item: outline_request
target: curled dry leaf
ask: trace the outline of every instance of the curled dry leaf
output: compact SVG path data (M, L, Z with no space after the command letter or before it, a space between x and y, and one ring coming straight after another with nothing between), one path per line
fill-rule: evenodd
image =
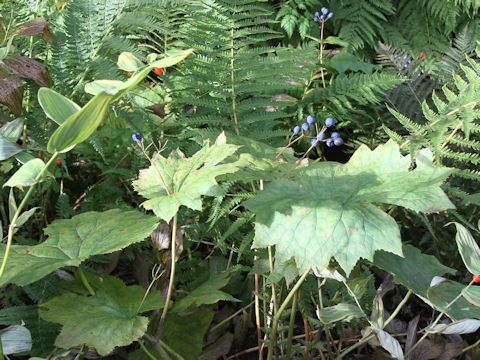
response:
M0 76L0 103L6 106L14 115L19 116L22 110L22 103L23 95L24 91L22 82L19 78L12 76Z
M42 17L39 17L35 19L24 23L18 26L16 30L16 34L26 36L31 36L39 34L42 34L43 39L48 42L53 42L53 34L48 26L48 22Z
M420 343L413 353L412 360L450 360L457 359L457 356L462 353L462 344L452 343L446 343L439 341L434 341L426 339Z
M170 248L171 238L171 233L172 231L171 226L165 223L161 223L157 228L151 235L151 240L153 248L158 251L167 250ZM177 229L176 240L176 260L178 260L183 250L183 240L184 230L181 226Z
M165 117L166 113L164 104L156 104L149 106L146 108L156 115L162 118Z
M4 58L4 63L7 69L12 72L16 75L20 77L28 79L33 81L40 86L44 87L48 87L50 82L47 67L43 64L37 61L26 56L20 55L15 55L7 57L5 60Z

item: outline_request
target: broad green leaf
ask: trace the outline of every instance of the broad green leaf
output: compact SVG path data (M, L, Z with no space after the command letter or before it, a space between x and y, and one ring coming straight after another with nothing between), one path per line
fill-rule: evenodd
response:
M339 321L343 321L347 322L357 318L365 318L365 315L361 309L357 305L345 303L340 303L334 306L328 307L318 310L318 317L320 321L324 324L331 324Z
M193 49L189 49L182 52L176 53L171 56L153 62L140 69L130 78L125 82L109 80L100 80L94 81L86 85L85 90L92 94L97 94L100 89L105 89L102 91L106 91L117 98L135 87L155 68L164 68L172 66L183 60L193 52Z
M62 329L56 340L55 345L62 348L70 348L84 344L95 348L100 355L105 356L111 352L116 346L126 346L142 337L147 330L148 318L137 315L139 313L163 307L163 299L158 291L151 292L141 307L142 301L146 290L137 285L127 286L119 279L110 276L104 279L101 288L96 290L95 296L84 296L68 293L54 298L40 305L40 316L45 320L63 325Z
M82 142L92 135L95 130L99 127L106 115L112 96L105 93L100 93L92 98L81 110L75 113L65 120L55 132L51 136L47 146L47 150L52 153L57 152L64 152L68 151L77 144Z
M36 157L31 154L27 152L22 152L15 155L15 159L22 164L24 164L29 161L35 159Z
M27 246L13 245L8 265L4 274L0 279L0 286L11 283L23 286L40 279L59 268L66 266L78 266L81 262L94 255L110 253L121 249L131 244L139 242L151 234L158 224L157 218L145 215L135 210L124 210L114 209L103 212L87 212L65 220L57 220L50 224L44 231L48 238L45 242L34 246ZM0 244L0 257L4 257L5 245Z
M20 187L18 188L28 187L36 184L41 180L37 178L40 173L46 165L41 159L36 158L22 165L2 187Z
M122 52L119 56L117 63L118 67L122 70L129 72L133 72L138 70L142 68L144 65L136 56L129 52Z
M168 57L150 64L146 66L125 82L118 81L102 80L88 84L86 88L96 94L81 110L71 115L64 121L51 137L46 148L50 152L65 152L70 150L77 144L82 142L92 135L95 130L100 126L106 116L109 107L111 102L117 99L136 86L148 75L153 68L158 67L166 67L171 66L179 62L193 52L193 48L177 55Z
M480 319L480 307L472 306L464 297L460 297L449 309L447 305L453 301L459 294L465 291L466 286L460 283L448 280L430 288L427 293L428 301L435 306L438 311L443 311L453 320L474 319Z
M183 316L175 313L168 314L164 329L161 338L165 343L186 360L197 360L202 350L204 336L213 318L214 312L207 312L197 311L192 314Z
M420 250L413 246L409 245L403 245L403 257L398 256L385 251L380 251L375 254L373 264L394 275L393 279L395 283L403 285L417 294L426 297L431 282L434 277L446 274L455 274L456 270L452 269L441 264L434 256L422 254Z
M180 151L172 152L167 159L157 153L152 160L152 165L148 168L140 171L138 180L133 181L134 189L147 200L142 205L145 209L152 210L159 217L168 222L172 219L182 205L195 210L201 210L201 196L210 194L217 184L216 177L220 175L235 172L238 168L233 164L219 164L236 151L237 146L227 145L223 132L217 139L216 143L211 147L207 142L203 148L188 159Z
M256 215L255 237L253 246L258 248L276 245L276 258L283 262L293 257L301 273L315 265L320 269L326 268L331 258L335 258L348 275L360 257L372 261L375 251L383 250L402 255L399 229L394 219L375 205L380 203L402 206L412 210L427 213L436 212L454 207L440 187L443 181L451 173L450 169L442 167L433 167L426 157L418 158L415 170L410 170L410 157L401 155L397 143L390 141L372 150L362 145L353 155L346 165L330 162L324 162L304 168L298 168L294 178L286 180L275 180L253 199L245 203Z
M7 159L23 151L23 149L14 143L13 143L2 136L0 134L0 161L6 160Z
M334 45L338 45L341 47L345 47L345 48L349 46L348 42L347 42L343 40L338 37L334 36L329 36L324 39L324 43L327 44Z
M471 274L480 275L480 248L479 246L469 231L462 224L454 222L457 232L455 237L459 251L465 265Z
M40 88L38 92L38 99L39 103L47 117L51 119L60 126L69 118L73 115L81 110L81 107L71 100L53 90L49 88Z
M103 92L110 95L116 95L124 83L123 81L117 80L96 80L96 81L89 83L85 86L85 92L92 95L97 95Z
M32 340L31 335L29 331L25 326L19 325L12 325L0 331L0 340L2 344L2 350L4 355L9 355L18 353L22 353L30 351L32 347Z
M462 293L466 300L468 301L475 306L476 306L480 307L480 286L473 286L469 288L465 288Z
M9 218L10 222L11 222L18 208L16 202L14 193L13 188L11 188L9 194L8 204L9 206Z
M23 132L24 121L20 118L15 119L15 120L8 122L0 128L0 135L2 136L9 141L14 142L16 142L22 134Z
M332 58L326 62L326 65L336 70L339 74L343 74L348 71L355 71L353 72L361 71L367 74L372 74L373 71L377 66L370 63L364 61L356 56L345 51L341 51L338 55L336 55Z
M34 207L30 209L21 213L17 220L15 224L15 228L17 229L24 225L36 211L40 207Z
M239 301L239 300L227 293L220 290L228 284L231 276L237 269L236 268L232 268L221 273L212 279L205 282L195 289L185 297L178 301L175 305L174 310L178 312L183 311L193 306L197 307L201 305L208 305L217 303L219 301Z

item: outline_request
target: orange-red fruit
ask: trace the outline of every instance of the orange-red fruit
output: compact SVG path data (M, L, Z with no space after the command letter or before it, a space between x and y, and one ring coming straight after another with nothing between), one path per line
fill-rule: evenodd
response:
M61 159L57 159L56 161L56 165L59 167L62 166L62 160Z
M155 74L159 75L163 75L164 73L164 72L163 68L156 68L153 70Z
M472 278L473 282L476 283L480 283L480 275L473 275Z
M419 53L418 58L418 59L422 61L426 59L426 53L422 51L422 52Z

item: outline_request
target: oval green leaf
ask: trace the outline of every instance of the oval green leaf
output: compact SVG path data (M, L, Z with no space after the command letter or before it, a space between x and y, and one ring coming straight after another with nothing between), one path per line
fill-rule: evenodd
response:
M54 133L51 137L47 146L47 150L52 153L57 152L67 152L77 144L82 142L92 135L102 122L106 115L110 101L112 100L112 96L104 93L100 93L94 97L79 111L68 118Z
M71 116L79 111L80 111L81 107L74 102L62 95L49 88L41 88L38 92L38 100L40 105L47 116L59 125L61 125Z

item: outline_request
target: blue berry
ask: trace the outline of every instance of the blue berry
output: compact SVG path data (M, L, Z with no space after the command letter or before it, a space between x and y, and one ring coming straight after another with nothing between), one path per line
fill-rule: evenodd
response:
M295 126L293 130L293 134L296 135L300 133L301 131L301 130L300 126Z
M326 136L324 132L319 132L321 133L317 134L317 138L320 142L321 141L325 140Z
M313 138L310 140L311 146L316 147L318 143L318 139L317 138Z
M329 12L331 13L328 13L327 18L328 19L332 18L333 16L333 12Z
M314 14L315 17L319 17L320 15L320 14L317 10Z
M320 20L324 20L324 15L321 15L320 18Z
M337 138L335 138L333 139L334 145L339 146L343 145L344 143L343 139L339 137Z
M324 7L322 7L321 10L321 12L325 15L329 12L328 8Z
M308 115L306 119L306 120L309 125L313 125L315 123L316 119L313 115Z
M304 123L302 124L302 128L304 131L308 131L309 129L310 128L308 123Z
M140 132L136 132L132 134L132 139L134 142L139 143L141 142L143 138L141 133Z
M319 17L315 16L314 16L313 20L315 21L313 22L318 22L319 21Z
M333 147L334 145L334 140L330 138L328 139L327 139L326 143L327 147Z
M337 132L332 132L331 134L331 138L336 139L336 138L340 138L340 134Z
M336 123L335 119L331 117L328 117L325 122L325 126L327 127L331 127L335 125Z

